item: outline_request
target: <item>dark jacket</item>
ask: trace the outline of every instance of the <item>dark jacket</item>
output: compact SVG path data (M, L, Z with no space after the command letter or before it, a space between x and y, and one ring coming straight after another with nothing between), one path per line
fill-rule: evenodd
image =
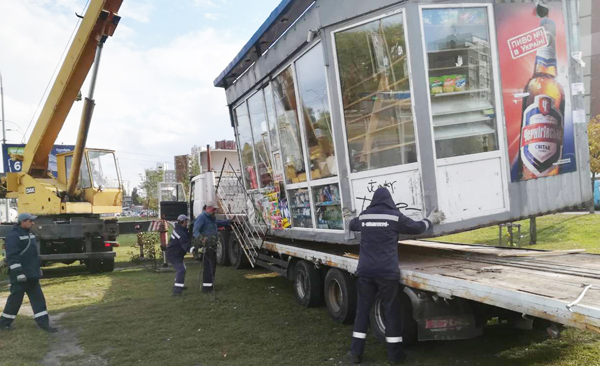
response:
M193 237L196 238L202 235L206 237L217 236L218 232L218 227L229 226L231 222L228 220L218 220L213 216L209 215L205 210L201 215L198 216L194 224L193 233Z
M430 220L415 221L403 215L396 206L387 188L378 188L375 193L369 207L350 222L350 230L361 232L361 239L359 261L356 276L391 279L399 279L398 242L400 234L408 234L417 235L426 231L431 225Z
M40 260L35 235L28 230L23 229L20 225L15 225L8 234L5 240L6 254L7 263L9 267L9 274L11 283L18 283L18 275L24 275L29 279L37 279L41 278Z
M187 229L177 223L174 229L171 234L169 242L167 248L167 255L169 259L178 259L182 260L185 255L189 252L192 247Z

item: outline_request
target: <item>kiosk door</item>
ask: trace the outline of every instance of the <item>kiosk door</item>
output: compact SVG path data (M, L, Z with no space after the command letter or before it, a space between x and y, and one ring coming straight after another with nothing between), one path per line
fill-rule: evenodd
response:
M428 80L429 96L436 162L435 166L439 209L445 211L448 222L458 221L473 217L507 211L509 207L507 187L506 148L504 129L500 128L502 119L502 108L499 89L495 36L492 19L492 9L490 5L420 6L421 21Z

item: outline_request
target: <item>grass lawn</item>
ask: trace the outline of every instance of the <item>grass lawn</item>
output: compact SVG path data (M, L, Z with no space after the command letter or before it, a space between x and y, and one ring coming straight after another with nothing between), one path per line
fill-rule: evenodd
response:
M0 364L4 366L23 365L190 365L345 365L344 355L349 345L352 327L331 322L324 307L308 309L300 307L294 300L292 284L282 277L256 276L264 272L256 270L237 271L227 267L219 267L216 280L217 298L199 292L199 263L188 260L187 295L182 298L172 298L170 294L174 273L153 273L143 266L129 264L129 255L135 235L118 237L122 246L117 249L117 269L113 273L93 275L87 274L82 266L55 266L45 269L46 277L42 282L51 315L58 318L59 334L48 335L37 330L31 317L19 316L14 324L19 328L9 333L0 333ZM443 342L425 342L410 348L408 365L470 365L503 366L509 365L588 366L600 365L600 335L567 328L560 340L549 340L542 334L532 331L519 331L498 324L486 327L484 336L471 340ZM538 219L540 247L549 248L551 238L557 238L555 230L564 230L559 245L552 248L563 249L584 239L583 225L591 233L600 216L582 216L561 215ZM443 239L461 242L493 242L497 228L456 235ZM385 365L385 348L369 335L365 357L369 365ZM8 296L8 284L4 281L0 286L0 297ZM600 246L589 239L582 242L599 253Z
M600 231L600 215L556 214L537 218L537 244L529 247L529 241L530 237L529 232L529 220L520 221L522 238L521 239L521 246L536 249L550 249L555 250L578 249L585 249L591 253L600 253L600 238L598 234ZM436 239L443 241L472 244L479 244L498 245L498 226L495 226L447 236ZM503 245L507 244L507 237L506 232L503 238ZM514 234L516 237L516 228Z

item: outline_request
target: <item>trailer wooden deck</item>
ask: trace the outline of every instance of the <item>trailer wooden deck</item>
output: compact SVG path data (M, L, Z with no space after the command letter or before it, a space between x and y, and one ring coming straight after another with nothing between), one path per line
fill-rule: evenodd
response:
M600 333L600 255L565 251L557 252L421 241L402 241L399 247L401 282L407 286L436 293L441 297L459 297L549 320L566 325ZM329 246L314 246L303 243L282 244L269 241L264 243L267 250L308 260L320 264L343 269L351 273L355 273L358 262L354 247Z

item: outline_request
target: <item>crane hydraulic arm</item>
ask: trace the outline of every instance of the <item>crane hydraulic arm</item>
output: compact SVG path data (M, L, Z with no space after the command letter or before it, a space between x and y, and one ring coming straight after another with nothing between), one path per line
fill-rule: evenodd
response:
M20 158L22 165L21 172L8 173L6 180L6 197L18 199L19 211L26 211L36 215L95 214L116 213L121 212L122 192L116 160L113 151L86 149L86 141L94 107L93 95L102 47L106 40L113 35L120 19L117 13L124 0L91 0L78 28L30 137ZM48 174L49 155L71 109L90 70L94 66L90 81L90 94L85 100L78 135L74 151L57 155L57 177Z
M94 61L98 47L109 37L113 35L120 19L117 13L123 0L91 0L88 8L84 16L38 119L24 150L22 172L36 178L42 178L47 176L48 157L69 112L76 99Z

